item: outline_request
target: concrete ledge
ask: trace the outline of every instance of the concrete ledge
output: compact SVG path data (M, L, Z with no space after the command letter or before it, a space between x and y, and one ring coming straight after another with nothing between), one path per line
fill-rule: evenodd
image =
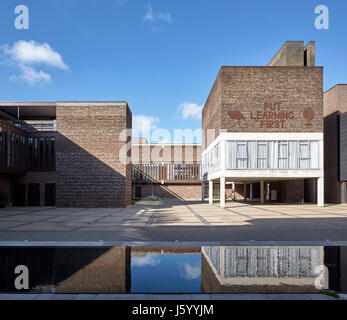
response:
M88 241L0 241L0 247L102 247L110 247L129 246L133 247L150 246L180 247L189 246L252 246L269 247L274 246L303 246L307 247L312 246L347 246L347 241L237 241L215 242L183 242L177 241L164 242L160 241L156 242L151 241L135 242L101 241L92 242Z
M339 299L320 294L180 294L106 294L0 294L0 300L346 300L346 295L342 295Z

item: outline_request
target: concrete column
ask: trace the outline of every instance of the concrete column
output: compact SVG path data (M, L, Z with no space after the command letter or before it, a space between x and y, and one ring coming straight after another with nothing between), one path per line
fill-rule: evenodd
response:
M205 185L203 181L201 185L202 189L201 191L202 201L206 200L205 199Z
M225 177L221 177L220 180L220 207L223 208L225 207Z
M213 182L211 179L209 182L209 204L212 205L213 203Z
M247 183L244 183L244 200L246 203L247 199Z
M251 183L250 186L250 199L253 200L253 183Z
M324 207L324 178L322 177L317 179L317 205L320 207Z
M232 182L232 201L235 201L236 200L235 191L235 182Z
M261 204L264 204L264 181L260 181L260 200Z

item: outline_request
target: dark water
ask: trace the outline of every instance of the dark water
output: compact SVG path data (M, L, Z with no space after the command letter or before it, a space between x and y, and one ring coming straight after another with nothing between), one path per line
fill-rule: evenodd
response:
M0 248L0 292L71 293L315 293L325 289L341 292L347 292L347 247L230 247L204 246L202 247L120 247L42 248L32 247ZM27 282L28 288L24 288Z

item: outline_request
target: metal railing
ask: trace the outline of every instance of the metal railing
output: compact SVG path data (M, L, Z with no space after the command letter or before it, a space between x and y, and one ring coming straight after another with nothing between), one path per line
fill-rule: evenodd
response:
M201 182L201 164L171 164L132 164L132 180L138 183L168 183L173 182L178 183Z

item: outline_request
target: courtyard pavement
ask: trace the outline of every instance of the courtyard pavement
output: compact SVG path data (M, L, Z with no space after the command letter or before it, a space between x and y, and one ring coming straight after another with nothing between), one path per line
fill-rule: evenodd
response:
M285 204L268 204L264 205L238 202L227 202L225 209L219 208L218 202L211 206L205 202L193 201L165 200L161 203L135 204L128 208L102 209L39 207L16 207L0 209L0 241L100 241L216 241L222 242L237 241L347 241L347 204L329 205L323 208L308 204L299 205Z

